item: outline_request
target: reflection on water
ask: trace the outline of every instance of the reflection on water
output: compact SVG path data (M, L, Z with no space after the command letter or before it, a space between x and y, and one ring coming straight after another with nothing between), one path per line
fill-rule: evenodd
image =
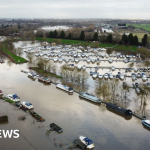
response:
M44 149L48 149L57 150L61 149L60 142L64 145L68 144L77 138L81 134L87 136L93 140L95 144L94 150L104 149L107 150L114 150L118 149L127 150L149 150L150 145L149 140L149 131L142 126L141 120L134 117L130 120L126 120L122 117L107 110L106 106L103 104L99 105L95 105L85 100L79 98L78 94L68 95L64 91L56 89L56 85L52 84L47 86L37 80L34 81L27 77L27 74L20 72L20 69L27 70L27 64L18 65L14 64L10 67L8 63L0 64L0 89L2 89L5 97L9 93L18 94L22 101L32 102L35 111L46 119L46 121L42 123L38 123L32 117L16 107L0 99L0 115L8 115L9 119L8 124L0 124L0 129L20 129L20 135L19 139L1 139L0 143L2 149L17 149L15 150L35 149L39 150ZM126 92L126 100L124 96L126 91L123 91L121 80L117 82L113 80L106 81L97 79L94 82L91 76L84 77L88 74L83 71L74 70L72 74L71 71L65 71L61 70L61 66L65 63L59 64L57 62L59 71L65 77L62 82L77 84L77 90L82 90L82 84L88 87L84 90L94 94L95 88L106 88L105 96L100 90L99 93L95 92L95 94L111 102L115 102L126 108L131 108L134 112L139 108L144 112L140 115L144 114L149 117L149 105L150 103L147 96L146 105L144 104L145 99L138 96L133 88ZM52 132L48 135L45 135L46 130L49 126L49 124L54 122L63 128L63 134ZM26 120L22 121L18 121L18 116L26 115ZM119 65L119 63L109 64L101 62L102 65L111 66ZM131 85L132 81L130 78L126 78L127 85ZM108 72L110 70L103 69L98 70L102 73ZM82 65L87 64L86 62L78 62ZM141 78L136 81L141 83ZM90 68L85 71L89 72ZM118 70L113 72L114 73L118 72ZM6 142L10 144L5 145ZM119 88L116 86L118 83ZM110 93L114 91L111 95Z

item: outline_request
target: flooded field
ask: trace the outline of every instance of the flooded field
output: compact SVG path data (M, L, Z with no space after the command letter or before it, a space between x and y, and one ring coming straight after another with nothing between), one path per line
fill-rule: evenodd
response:
M20 69L28 71L28 67L32 64L25 64L19 65L11 63L4 57L5 63L0 65L0 90L2 90L5 96L8 94L18 94L22 101L26 101L32 103L34 107L34 111L44 117L46 121L42 123L37 122L27 113L20 110L15 106L0 99L0 116L4 115L8 115L9 119L9 122L4 124L0 124L0 129L20 129L20 135L19 139L0 139L1 148L6 150L10 149L23 150L27 149L48 150L58 150L70 145L71 142L79 137L79 135L84 135L92 139L95 145L94 150L98 150L102 149L107 150L114 150L118 149L127 150L149 150L150 145L149 140L150 131L142 125L142 121L134 116L129 120L108 110L104 104L96 105L83 99L80 99L78 94L74 92L72 96L62 90L56 89L56 85L53 84L49 85L45 85L35 80L28 78L27 74L21 72ZM150 117L150 105L149 98L147 98L145 106L141 97L136 94L135 90L131 88L127 95L126 99L119 98L117 103L121 103L122 107L130 109L142 116L145 114L148 120ZM98 78L94 80L88 73L95 68L89 69L85 69L89 75L86 81L88 87L86 91L95 95L95 91L96 85L101 81ZM49 124L54 122L64 129L60 135L54 131L45 134L47 128L49 128ZM98 66L105 66L126 67L129 65L122 62L115 62L111 63L102 61ZM84 61L80 61L78 64L74 63L76 65L97 66L97 63L88 63ZM65 62L61 63L54 63L57 67L58 74L61 74L61 66L65 64ZM127 77L124 81L131 86L133 82L132 79ZM19 122L18 117L22 115L26 115L27 119ZM117 93L120 95L123 81L119 81L119 88ZM100 69L97 71L103 74L110 71L108 69ZM115 76L119 71L118 69L112 72ZM136 82L143 83L142 79L137 79ZM52 79L58 82L62 81L59 79ZM134 66L143 65L134 63ZM111 80L105 80L105 82L111 82ZM120 70L120 72L124 72L124 70ZM9 141L9 145L5 143Z
M45 27L41 27L41 29L46 30L57 30L62 29L60 30L65 29L70 29L72 27L66 26L43 26Z

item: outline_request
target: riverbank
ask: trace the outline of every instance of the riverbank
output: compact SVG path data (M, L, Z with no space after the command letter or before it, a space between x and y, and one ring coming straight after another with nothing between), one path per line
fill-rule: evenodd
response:
M8 57L14 62L18 64L29 62L27 60L19 56L18 56L11 52L7 50L6 46L4 46L3 50L4 54Z
M48 72L45 71L39 68L35 67L30 67L29 69L35 70L36 71L40 73L42 73L46 75L47 75L58 78L62 79L62 77L58 75Z

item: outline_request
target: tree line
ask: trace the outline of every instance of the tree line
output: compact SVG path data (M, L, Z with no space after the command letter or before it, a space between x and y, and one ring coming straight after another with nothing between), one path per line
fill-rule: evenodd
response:
M70 31L67 36L66 33L62 30L59 35L56 29L55 31L50 31L48 35L49 38L60 38L65 39L63 38L69 39L73 39L72 34ZM82 30L80 34L78 39L80 40L84 40L82 41L86 40L86 38L84 30ZM92 40L97 41L98 41L98 34L99 33L95 32L92 38Z

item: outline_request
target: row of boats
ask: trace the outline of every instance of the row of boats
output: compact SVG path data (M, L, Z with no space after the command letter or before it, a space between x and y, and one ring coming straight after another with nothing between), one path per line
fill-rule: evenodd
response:
M16 94L7 94L7 98L12 101L16 103L20 102L20 104L22 104L20 105L28 109L33 109L33 105L31 103L23 101L24 102L21 102L20 101L20 97Z
M132 58L136 58L136 56L134 55L128 55L124 56L126 55L113 54L107 55L109 54L93 54L85 53L85 52L83 53L82 51L77 53L78 52L66 52L68 53L61 52L58 50L54 50L50 52L48 51L43 51L39 53L36 53L35 56L42 56L46 55L50 57L50 56L52 57L56 56L55 57L59 56L58 57L64 56L79 57L84 57L82 58L86 57L88 58L90 56L98 56L102 58L106 58L113 57L128 59Z
M63 58L60 56L57 57L57 55L55 58L51 58L48 56L43 56L43 59L48 60L53 60L55 62L59 61L57 62L64 62L62 61L69 62L69 61L73 62L86 61L87 63L91 63L89 62L93 63L97 62L95 63L101 63L99 62L103 61L105 60L100 60L100 58L91 58L89 57L85 59L80 59L79 57L73 58L68 59L70 58ZM132 62L136 62L136 60L133 60L131 61L127 59L123 59L125 60L121 60L125 63ZM113 61L117 61L113 59L109 59L104 61L108 61L109 63L113 63ZM36 54L36 56L42 56L40 54Z
M98 77L100 79L104 78L105 79L113 79L114 78L124 80L126 77L126 73L124 72L120 73L122 72L118 72L118 74L117 75L113 75L112 72L107 72L109 73L102 74L96 71L95 72L91 71L90 72L90 76L91 74L93 78L97 78ZM134 82L137 78L142 78L143 81L147 81L148 79L145 73L136 73L138 74L133 73L132 72L131 77Z

